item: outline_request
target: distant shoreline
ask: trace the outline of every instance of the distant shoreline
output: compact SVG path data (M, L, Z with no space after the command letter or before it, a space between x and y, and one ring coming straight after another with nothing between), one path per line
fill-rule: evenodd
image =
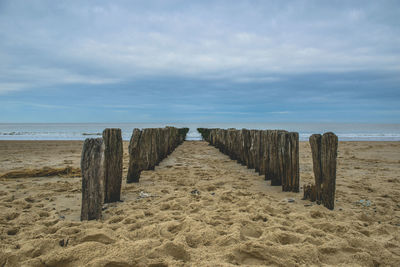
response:
M187 135L187 140L201 140L201 136L197 131L198 127L215 128L233 128L240 129L244 128L251 129L282 129L299 132L299 137L300 141L307 141L311 134L331 131L338 135L340 141L400 141L400 124L396 124L334 123L0 123L0 140L84 140L91 137L100 137L104 128L121 128L123 140L130 140L133 128L153 128L164 127L167 125L179 127L187 127L191 129Z

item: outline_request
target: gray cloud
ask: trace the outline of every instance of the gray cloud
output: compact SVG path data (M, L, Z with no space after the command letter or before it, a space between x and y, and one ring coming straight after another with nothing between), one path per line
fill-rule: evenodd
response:
M264 74L256 78L267 81L281 78L271 77L271 73L286 74L297 73L367 71L376 70L385 71L400 71L400 27L397 19L400 15L400 4L395 1L335 1L331 2L309 1L284 2L280 1L204 1L193 3L185 1L133 1L5 1L0 8L0 35L1 77L0 94L48 85L84 83L91 84L109 84L149 76L168 75L200 78L221 77L239 82L254 81L254 75Z
M397 122L400 102L400 26L398 20L400 16L400 3L395 1L174 1L33 1L12 0L0 2L0 112L7 121L93 121L103 120L112 121L242 121L373 121Z

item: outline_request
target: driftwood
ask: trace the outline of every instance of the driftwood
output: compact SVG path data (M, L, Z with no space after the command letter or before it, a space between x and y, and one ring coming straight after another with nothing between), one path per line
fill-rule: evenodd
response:
M321 203L330 210L334 209L336 180L336 165L338 142L338 138L334 133L328 132L323 135L315 134L311 136L309 140L311 146L313 161L313 166L315 181L315 185L304 186L304 199L309 199L312 201L317 201L318 204Z
M105 192L105 197L104 202L106 203L115 202L120 200L122 178L123 160L123 145L122 138L121 129L105 129L103 132L103 139L105 147L104 153L104 157L105 163L104 162L105 176L104 186Z
M90 138L85 140L82 151L81 163L82 177L82 195L81 216L81 220L87 220L100 219L102 214L102 207L104 199L104 144L101 138L94 139Z
M81 169L79 168L74 168L70 166L66 166L68 167L58 168L44 167L40 169L25 169L10 171L1 175L0 174L0 178L22 178L43 177L57 176L64 177L80 177L81 175Z

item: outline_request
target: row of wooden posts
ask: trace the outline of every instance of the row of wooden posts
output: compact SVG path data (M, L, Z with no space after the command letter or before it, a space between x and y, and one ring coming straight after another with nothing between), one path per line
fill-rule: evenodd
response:
M235 160L249 168L254 168L260 175L264 175L265 180L271 180L271 186L282 186L283 191L299 192L300 177L299 170L299 134L296 132L290 132L282 130L277 130L219 129L197 128L201 134L203 139L219 149L223 153L229 155L231 159ZM310 137L310 143L312 151L314 176L315 176L315 185L303 185L304 195L303 199L309 199L323 205L329 209L334 209L336 174L336 159L337 155L338 139L336 135L332 133L326 133L323 135L315 134Z
M105 129L101 138L90 138L86 139L83 145L81 160L82 182L82 195L81 220L89 220L101 218L103 203L107 203L120 201L122 179L123 161L123 147L121 129ZM129 166L127 178L127 182L139 182L140 173L144 170L152 170L161 160L169 155L177 146L183 142L189 129L185 128L166 127L164 128L134 129L129 146Z
M129 152L130 158L127 179L127 183L139 182L140 174L142 170L153 170L158 163L167 156L179 145L184 141L189 128L183 128L168 127L164 128L149 128L141 130L139 129L134 129L129 146Z
M289 132L281 130L251 130L243 129L239 130L235 129L211 129L199 128L198 130L206 141L218 148L221 152L229 155L231 159L236 160L243 165L245 165L249 168L254 168L260 175L264 175L265 180L271 180L271 185L276 186L282 186L283 191L299 192L299 136L297 132Z

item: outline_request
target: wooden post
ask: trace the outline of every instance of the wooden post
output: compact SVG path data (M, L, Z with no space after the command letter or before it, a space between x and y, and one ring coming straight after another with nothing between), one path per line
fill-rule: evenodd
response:
M260 165L260 160L261 142L261 132L260 130L256 130L254 136L255 137L254 142L254 167L256 172L260 173L261 166Z
M322 135L321 146L321 161L323 182L322 201L325 207L332 210L334 209L335 197L336 175L336 165L338 142L338 138L333 132L329 132Z
M280 170L280 174L282 177L282 190L285 191L299 192L299 150L298 141L299 137L297 132L282 132L280 135L280 151L279 155Z
M246 129L242 129L242 135L243 141L242 145L243 145L242 149L243 157L243 161L244 165L246 165L248 169L249 167L249 161L250 163L249 154L250 146L251 144L250 131Z
M150 128L146 128L142 130L142 135L140 143L140 148L141 157L140 157L143 162L144 167L143 170L151 170L151 152L152 154L151 145L151 139L152 141L151 134L151 130Z
M255 136L256 130L249 130L249 141L248 156L249 154L248 161L248 168L252 169L255 168L255 157L254 159L255 153Z
M273 139L274 131L272 130L267 130L266 137L267 141L266 142L266 147L265 156L266 154L265 163L265 180L271 180L271 178L274 174L272 173L274 172L273 167L274 163L273 162L273 146L274 144Z
M222 129L222 133L221 131L222 137L221 135L222 139L222 152L225 154L229 154L227 147L227 131L226 129Z
M316 200L318 204L322 202L325 207L329 209L334 209L336 180L336 165L338 142L338 138L334 133L328 132L323 135L317 134L312 135L309 140L311 146L313 161L313 166L315 181L315 185L311 185L306 188L308 192L304 191L304 197L308 198L312 201Z
M309 184L310 185L304 185L303 188L303 200L309 199L312 203L313 202L317 200L317 193L316 186L314 183L313 185ZM320 203L318 202L317 202L318 204Z
M81 220L86 220L101 219L102 213L102 207L104 199L104 144L102 138L98 138L94 139L90 138L91 139L86 139L83 145L81 160L82 182L82 195L81 216Z
M227 148L227 152L229 153L227 153L230 158L230 159L234 159L234 157L232 147L232 129L229 128L227 131L226 138Z
M238 161L241 165L245 165L245 140L244 135L245 130L244 129L240 129L238 133L239 134L238 155Z
M311 198L317 201L319 205L322 198L322 184L323 180L322 176L321 147L322 134L314 134L309 137L309 141L311 148L313 164L313 168L315 183L315 189L311 190L316 192L312 194Z
M272 130L271 133L270 147L269 160L268 176L270 177L272 186L281 186L282 184L282 175L281 171L283 167L281 166L283 159L284 154L282 153L278 153L281 151L281 147L285 144L285 140L280 138L280 136L287 132L286 131L278 130Z
M237 160L237 159L236 152L237 154L236 147L236 141L237 143L236 136L237 130L233 129L229 129L228 132L228 137L229 151L229 155L232 160Z
M149 129L150 131L150 150L149 148L150 153L149 158L149 164L150 170L154 170L157 163L157 132L156 134L157 130L155 128L151 128Z
M178 145L178 134L179 136L178 129L174 127L173 128L173 145L172 150L171 152L175 150L175 149Z
M105 203L115 202L120 200L121 187L122 179L123 157L123 147L121 129L105 129L103 132L103 139L105 147L104 154L105 179L104 186L105 191L104 200Z
M235 129L233 133L233 141L232 148L233 146L234 159L237 161L239 161L240 156L239 155L240 137L240 131Z
M174 146L174 141L173 143L174 135L174 128L172 127L167 127L169 133L168 136L168 155L173 152Z
M277 136L277 166L275 179L271 181L271 185L278 185L282 185L283 189L283 191L287 191L288 181L288 177L287 173L288 169L287 167L289 159L288 150L288 146L287 133L285 132L279 132ZM273 184L272 183L273 181L275 183Z
M168 142L169 138L169 134L170 132L168 128L163 128L163 139L162 137L163 145L163 158L167 157L168 155L168 147L169 143Z
M291 191L294 192L299 192L300 188L300 173L299 168L300 170L299 157L299 134L296 132L291 132L289 133L290 151L290 155L291 161L290 165L291 173Z
M267 132L266 130L262 130L260 134L260 160L260 175L265 175L266 171L267 152L268 151L267 146Z
M141 143L142 131L136 128L133 131L130 141L129 148L129 154L130 158L129 161L129 165L127 177L127 183L138 182L139 182L140 174L143 169L142 164L140 157L141 155L141 150L140 152L141 147L140 145Z
M161 160L165 158L164 152L164 145L163 141L164 137L164 132L165 132L163 128L157 128L157 141L158 145L157 150L157 166L161 161Z

